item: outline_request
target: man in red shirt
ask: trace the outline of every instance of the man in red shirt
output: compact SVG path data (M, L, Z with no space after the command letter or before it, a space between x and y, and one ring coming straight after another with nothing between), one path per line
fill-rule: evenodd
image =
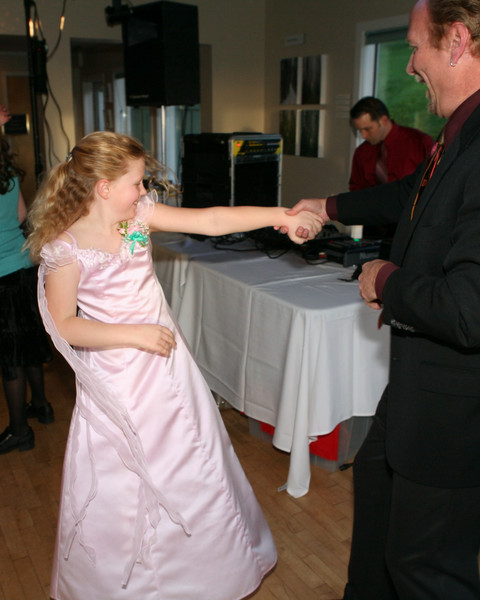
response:
M352 126L360 133L364 141L355 151L352 162L352 168L349 183L349 191L355 191L397 180L412 173L416 168L429 154L434 142L430 136L416 129L399 125L390 119L389 112L385 104L379 99L372 97L364 97L353 106L350 112ZM363 226L363 237L369 239L391 239L395 231L395 224L378 226Z
M352 169L349 184L350 192L397 180L412 173L415 169L429 154L434 142L430 136L416 129L399 125L390 119L388 109L382 101L373 97L364 97L353 106L350 112L350 116L353 127L358 130L365 141L355 150L352 162ZM380 172L377 166L377 161L383 161Z

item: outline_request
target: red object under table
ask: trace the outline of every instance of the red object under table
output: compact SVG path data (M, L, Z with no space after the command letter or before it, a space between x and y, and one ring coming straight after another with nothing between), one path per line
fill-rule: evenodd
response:
M327 460L338 461L338 455L339 437L340 429L340 424L335 427L333 431L328 434L317 436L317 440L310 443L309 448L311 454L318 456ZM260 425L261 430L266 433L273 436L275 429L273 426L262 422Z

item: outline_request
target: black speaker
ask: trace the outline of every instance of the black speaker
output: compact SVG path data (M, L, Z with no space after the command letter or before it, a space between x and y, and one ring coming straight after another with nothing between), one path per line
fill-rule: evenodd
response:
M198 24L198 6L166 1L160 1L133 7L130 11L128 17L122 20L122 27L127 106L150 106L192 105L200 103L199 47Z
M280 204L280 196L282 157L282 137L277 134L246 134L204 133L185 135L183 139L182 174L183 191L182 206L197 208L219 205L242 205L275 206Z

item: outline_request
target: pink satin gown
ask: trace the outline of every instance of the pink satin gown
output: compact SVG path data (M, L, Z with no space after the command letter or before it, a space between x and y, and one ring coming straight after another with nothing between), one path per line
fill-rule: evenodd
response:
M115 255L94 249L79 249L73 237L70 243L58 240L43 247L39 283L39 302L45 325L55 344L76 372L77 394L65 455L61 502L50 595L57 600L237 600L251 594L276 563L276 552L271 533L232 447L213 398L171 314L153 268L150 244L124 243L120 253ZM169 358L130 348L102 350L72 348L58 334L49 313L43 286L48 271L77 260L81 272L78 293L79 314L86 319L112 323L160 323L174 330L178 346ZM146 224L153 202L147 197L140 202L137 218Z

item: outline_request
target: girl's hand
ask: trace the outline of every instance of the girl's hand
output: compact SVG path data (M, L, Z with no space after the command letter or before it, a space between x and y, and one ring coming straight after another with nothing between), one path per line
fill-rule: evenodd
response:
M318 214L305 209L294 215L289 214L287 222L288 226L288 231L286 232L292 241L298 244L303 244L308 239L312 239L321 231L324 224L324 219Z
M146 324L136 326L138 341L135 345L139 348L146 351L159 354L160 355L168 358L171 354L172 350L176 348L177 346L173 332L167 327L157 324Z

